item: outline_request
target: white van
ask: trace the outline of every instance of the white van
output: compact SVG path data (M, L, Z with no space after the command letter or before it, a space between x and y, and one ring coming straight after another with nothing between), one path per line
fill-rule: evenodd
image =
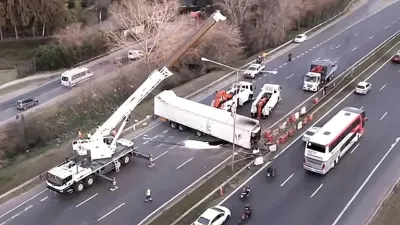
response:
M79 67L81 68L77 68L63 72L61 75L61 85L69 87L72 87L76 85L77 83L85 81L89 79L93 76L93 73L89 71L89 69L85 67Z

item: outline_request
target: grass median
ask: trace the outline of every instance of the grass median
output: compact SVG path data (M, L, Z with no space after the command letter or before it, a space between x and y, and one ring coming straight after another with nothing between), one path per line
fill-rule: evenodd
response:
M383 64L387 62L398 49L400 46L400 36L397 36L375 52L372 56L342 79L342 82L338 82L336 88L325 98L317 105L326 104L321 108L314 108L310 111L314 116L314 121L320 118L325 114L347 95L353 91L358 82L364 80ZM223 183L234 174L231 170L230 166L228 166L204 183L170 208L171 209L166 210L153 221L149 225L155 225L170 224ZM178 225L189 224L193 222L201 213L209 207L218 203L222 198L217 192L197 207L177 223ZM255 167L243 171L224 187L225 196L230 193L248 178L260 169ZM267 156L266 160L270 159L287 147L287 144L280 147L278 151ZM241 163L236 164L235 170L239 171L241 166L246 165L245 160ZM300 136L302 132L298 131L286 144ZM357 75L361 75L350 84L349 84ZM339 93L337 92L347 85L349 85ZM302 131L308 128L305 126ZM398 197L400 203L400 193ZM332 95L336 96L332 99ZM368 68L371 64L372 66Z

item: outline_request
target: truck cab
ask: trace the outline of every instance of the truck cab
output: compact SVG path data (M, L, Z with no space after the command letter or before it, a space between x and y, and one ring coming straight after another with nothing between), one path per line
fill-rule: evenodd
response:
M308 72L303 78L303 90L313 91L315 92L319 90L321 82L321 74L313 72Z
M309 72L304 76L303 77L303 90L312 91L314 92L319 91L320 88L324 85L332 80L333 80L335 71L337 70L337 66L335 63L328 60L315 60L311 65Z
M261 91L254 102L252 103L251 112L251 117L253 118L257 117L257 119L264 118L264 119L268 117L277 104L281 99L281 89L280 85L272 84L264 84Z
M240 81L239 83L236 83L232 85L231 89L225 92L223 91L216 92L216 99L211 102L211 106L222 109L226 111L231 111L232 107L236 101L238 106L243 106L245 103L253 98L254 92L256 87L253 83L244 81Z

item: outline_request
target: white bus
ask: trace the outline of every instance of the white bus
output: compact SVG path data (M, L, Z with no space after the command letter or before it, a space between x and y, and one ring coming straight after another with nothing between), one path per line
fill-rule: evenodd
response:
M339 112L329 121L322 127L307 141L305 149L305 155L303 167L307 170L321 174L325 174L337 164L339 160L359 139L363 135L365 123L367 119L365 116L365 111L357 108L350 107L346 107Z
M85 81L89 79L93 76L93 73L89 71L89 69L85 67L78 67L80 68L75 68L71 70L66 71L61 74L61 85L71 87L75 86L77 83Z

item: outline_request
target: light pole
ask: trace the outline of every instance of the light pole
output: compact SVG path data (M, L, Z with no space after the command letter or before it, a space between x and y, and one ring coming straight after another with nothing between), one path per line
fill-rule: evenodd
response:
M234 171L234 163L235 157L234 159L235 152L235 148L236 130L236 115L237 101L234 102L234 107L232 107L233 125L233 138L232 145L233 143L232 150L232 157L231 155L232 161L231 166L232 171ZM202 57L201 60L205 62L210 62L223 67L236 71L236 84L240 83L239 82L239 73L240 69L239 68L235 68L209 59ZM275 74L278 72L276 71L262 71L268 73Z

